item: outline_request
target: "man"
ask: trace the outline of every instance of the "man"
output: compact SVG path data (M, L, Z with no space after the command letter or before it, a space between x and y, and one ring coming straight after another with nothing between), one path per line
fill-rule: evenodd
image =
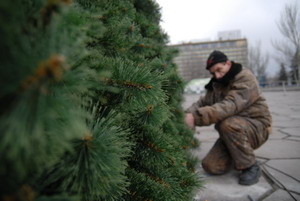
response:
M243 185L251 185L257 183L261 174L261 170L255 158L253 150L261 146L268 138L271 129L271 116L265 98L263 98L256 79L249 69L245 69L242 65L229 60L223 52L215 50L209 55L206 68L213 76L209 83L205 86L206 90L206 95L187 109L185 120L187 125L193 130L196 126L207 126L215 123L215 128L219 134L219 138L202 162L203 169L211 174L223 174L229 170L232 163L237 170L241 170L239 177L239 183Z

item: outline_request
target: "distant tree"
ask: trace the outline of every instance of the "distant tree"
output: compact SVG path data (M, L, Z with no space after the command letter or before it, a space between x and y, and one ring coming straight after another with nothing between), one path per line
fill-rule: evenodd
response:
M264 80L265 80L266 76L266 70L269 60L269 54L261 50L261 43L262 42L258 41L255 46L251 46L249 47L248 56L248 65L250 69L255 75L260 82L261 85Z
M287 81L288 78L287 73L285 67L283 63L281 63L281 65L278 78L280 81Z
M296 1L294 4L286 4L281 14L281 18L277 25L281 33L284 37L284 39L280 41L273 42L273 46L277 51L277 60L280 60L280 63L285 62L283 63L287 63L290 67L292 80L299 83L299 78L300 70L299 72L300 62L300 18L299 5Z

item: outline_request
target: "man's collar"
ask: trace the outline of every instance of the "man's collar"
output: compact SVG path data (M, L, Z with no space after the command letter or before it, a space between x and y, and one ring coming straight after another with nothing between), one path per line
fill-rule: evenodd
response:
M205 87L207 90L212 90L213 88L212 89L213 82L220 83L225 86L229 84L230 81L234 79L234 78L242 69L242 65L233 61L231 61L232 63L231 67L227 73L220 79L218 79L212 78L210 81Z

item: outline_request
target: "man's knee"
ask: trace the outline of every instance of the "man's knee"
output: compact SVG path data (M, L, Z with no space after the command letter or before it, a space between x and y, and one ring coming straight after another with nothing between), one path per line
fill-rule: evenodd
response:
M225 173L230 169L230 165L231 165L230 161L214 161L206 157L206 158L202 160L202 167L207 173L215 175L220 175Z
M222 136L222 134L225 134L227 135L239 133L240 132L247 127L247 126L243 120L238 117L234 117L234 116L225 119L216 124L216 128Z

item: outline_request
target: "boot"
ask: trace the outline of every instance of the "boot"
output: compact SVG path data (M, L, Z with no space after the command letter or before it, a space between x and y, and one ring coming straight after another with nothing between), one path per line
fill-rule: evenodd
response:
M259 180L260 175L261 177L261 170L258 164L256 162L255 164L246 169L242 170L242 172L239 177L239 184L244 185L251 185L257 183Z

